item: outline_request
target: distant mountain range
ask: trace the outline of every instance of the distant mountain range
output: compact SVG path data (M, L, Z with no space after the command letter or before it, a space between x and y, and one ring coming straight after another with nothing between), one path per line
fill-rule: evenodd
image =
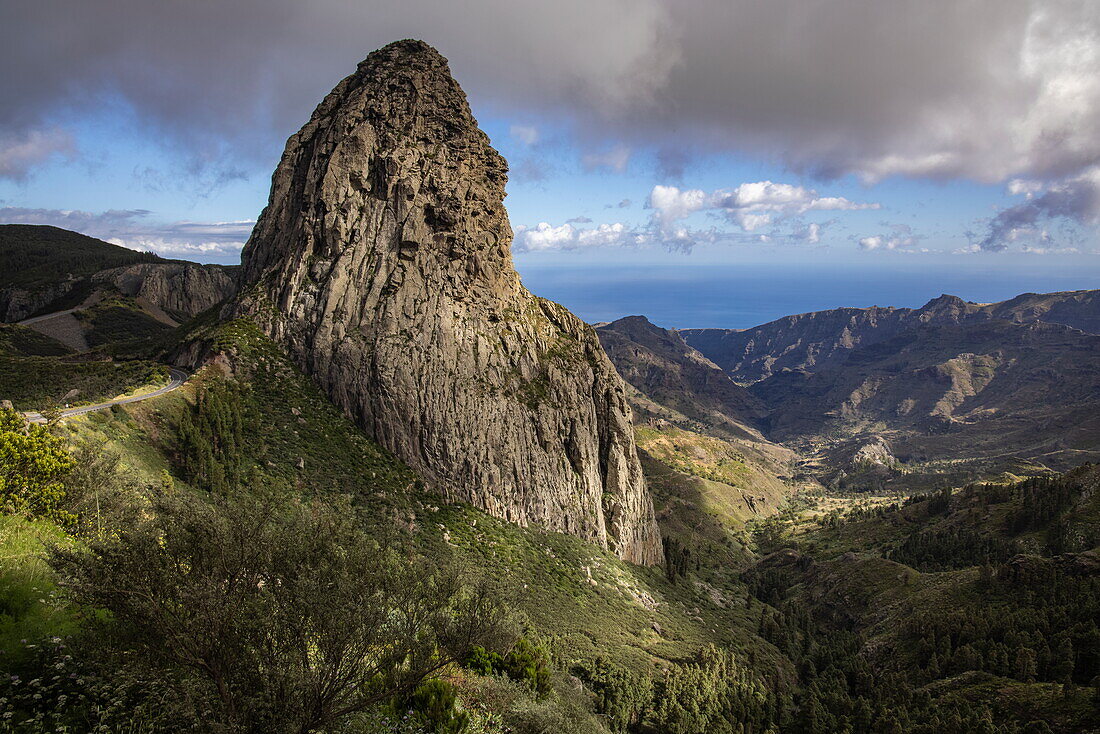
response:
M1100 290L1042 294L1024 294L1003 302L990 304L971 303L954 296L942 295L918 309L881 307L863 308L841 308L789 316L752 328L741 330L708 328L678 330L684 341L717 364L736 380L743 383L757 382L785 369L819 370L844 363L852 350L888 340L900 333L922 325L937 325L1003 320L1015 323L1043 322L1064 325L1092 334L1100 333Z
M740 425L802 452L808 466L818 466L825 481L885 481L907 474L910 485L918 474L931 481L1065 469L1100 456L1100 290L1025 295L996 304L974 304L946 294L917 309L847 308L790 316L747 330L700 329L664 330L637 316L621 319L598 328L605 347L625 379L646 395L719 432Z

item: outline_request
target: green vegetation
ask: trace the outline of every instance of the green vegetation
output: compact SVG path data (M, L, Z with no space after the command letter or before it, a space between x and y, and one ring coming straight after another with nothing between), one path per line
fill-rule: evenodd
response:
M112 671L132 669L133 676L162 682L166 691L178 685L181 696L158 702L183 720L217 722L234 731L304 732L326 730L349 717L415 688L425 677L467 654L470 646L503 634L502 616L487 587L464 585L459 570L403 561L400 555L371 541L342 514L322 505L290 503L274 492L268 496L243 495L205 500L184 494L157 498L150 520L109 539L90 541L87 549L56 550L51 562L77 604L111 612L109 619L89 630L110 643L95 658L113 661Z
M0 357L0 398L11 400L17 410L44 410L63 402L76 405L100 402L145 386L166 384L168 379L167 367L150 361L73 361L42 357Z
M131 299L115 297L96 304L89 308L77 312L73 315L79 320L89 346L94 348L118 342L153 339L162 336L172 328L142 311Z
M482 675L505 675L511 679L527 686L533 692L540 695L546 694L550 689L549 653L542 647L534 644L522 637L516 641L511 650L502 656L479 646L473 648L464 661L464 667Z
M6 408L0 408L0 508L5 514L54 520L60 524L67 524L73 518L60 508L65 492L63 481L74 467L74 461L60 440L51 434L44 425L27 425L20 415Z
M723 732L727 734L1084 731L1096 728L1100 642L1095 529L1100 525L1100 470L1087 467L1057 478L969 486L905 500L797 494L781 509L746 472L754 461L734 444L678 429L642 429L638 439L659 457L643 456L665 537L666 565L637 568L576 537L514 526L425 488L415 475L357 429L250 321L224 323L196 322L187 336L221 356L170 395L38 429L44 444L67 454L72 467L53 480L63 523L23 513L0 516L0 551L17 561L0 569L0 642L20 683L0 680L0 698L15 721L37 718L39 729L169 731L216 725L223 731L470 732ZM743 492L773 513L748 524ZM331 689L317 684L333 676L348 684ZM47 555L44 542L64 545Z
M35 356L39 357L62 356L71 353L70 349L59 342L30 328L13 324L0 324L0 357L14 357Z
M105 269L140 263L165 261L151 252L138 252L74 232L50 226L6 224L0 227L0 287L31 287L62 282L69 276L80 278Z
M1100 470L1088 465L1060 477L998 484L972 484L955 493L947 488L903 502L819 516L811 529L766 536L773 548L787 547L744 574L754 594L769 606L760 620L760 632L797 664L801 691L795 719L799 731L991 731L1087 731L1099 725L1100 643L1096 547L1100 502L1095 494ZM793 515L769 524L779 531L801 524Z

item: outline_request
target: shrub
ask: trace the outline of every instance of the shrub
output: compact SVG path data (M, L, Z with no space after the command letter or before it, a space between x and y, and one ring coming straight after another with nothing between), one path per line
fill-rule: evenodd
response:
M61 440L53 435L46 426L26 423L21 415L8 408L0 408L0 506L6 513L51 519L63 525L70 524L74 517L60 507L65 495L64 481L74 466L74 462Z
M472 671L482 675L504 675L513 680L524 684L533 692L540 695L545 694L550 688L549 656L544 647L531 643L528 639L520 637L509 652L503 657L482 647L474 647L463 661L463 666Z
M111 642L102 653L137 667L153 681L184 682L186 688L206 692L191 698L216 702L212 713L197 711L195 717L236 730L275 732L302 732L333 729L352 716L416 689L425 677L468 654L472 646L492 641L501 628L501 606L486 589L464 586L458 569L438 568L407 559L370 541L341 514L323 507L247 497L218 497L208 503L187 494L156 499L151 518L115 537L90 541L87 549L54 549L51 562L76 601L111 613L93 637Z
M409 695L397 699L394 704L394 710L397 715L408 710L429 731L439 734L457 734L465 730L469 719L468 714L456 710L455 706L456 696L454 688L450 683L439 679L431 679L423 682Z
M535 645L525 638L521 637L516 642L512 649L504 658L504 671L512 679L525 684L534 692L541 695L549 691L550 684L549 656L544 647Z

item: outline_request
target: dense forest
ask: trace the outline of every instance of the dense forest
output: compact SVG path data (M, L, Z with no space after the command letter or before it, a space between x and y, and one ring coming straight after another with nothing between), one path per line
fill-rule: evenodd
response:
M105 269L140 263L165 262L152 252L140 252L112 244L71 231L49 226L7 224L0 226L0 288L13 287L28 287L61 282L70 277L81 278Z

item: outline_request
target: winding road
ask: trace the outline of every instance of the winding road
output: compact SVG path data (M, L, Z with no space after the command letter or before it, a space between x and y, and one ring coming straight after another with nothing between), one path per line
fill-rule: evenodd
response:
M60 413L62 418L66 418L106 409L112 406L137 402L163 395L175 390L182 386L189 377L186 373L170 366L169 371L170 380L168 385L151 392L139 395L117 399L101 403L64 410ZM46 418L38 412L28 412L23 413L29 422L36 423L47 423Z

